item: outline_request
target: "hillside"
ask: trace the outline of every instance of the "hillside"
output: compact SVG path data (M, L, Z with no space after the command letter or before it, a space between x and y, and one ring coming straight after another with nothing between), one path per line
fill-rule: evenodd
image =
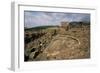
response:
M24 52L25 57L24 60L27 61L33 61L50 60L54 60L71 59L80 59L89 58L90 56L90 25L81 25L83 26L78 25L78 22L77 25L79 27L72 27L68 30L63 31L64 28L61 28L57 26L48 26L38 27L27 29L25 29L25 54Z

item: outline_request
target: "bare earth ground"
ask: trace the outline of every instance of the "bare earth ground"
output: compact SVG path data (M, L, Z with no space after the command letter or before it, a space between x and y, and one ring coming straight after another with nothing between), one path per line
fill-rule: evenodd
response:
M51 36L47 36L45 35L38 39L34 42L29 43L33 46L31 47L37 46L38 42L38 40L42 40L42 41L46 39L47 39L49 40L45 42L47 42L47 46L43 47L41 47L42 51L43 52L38 52L38 54L37 56L35 51L34 52L30 52L28 53L29 57L29 60L27 61L34 61L49 60L57 60L72 59L83 59L90 58L90 27L85 26L82 28L73 28L69 30L64 32L58 31L58 33L54 36L50 38L49 37ZM35 56L36 54L36 57L33 56ZM42 45L41 43L40 45Z

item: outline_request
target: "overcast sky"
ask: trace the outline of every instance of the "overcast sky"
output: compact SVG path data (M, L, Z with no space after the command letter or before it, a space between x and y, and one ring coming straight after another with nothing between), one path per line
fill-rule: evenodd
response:
M25 27L31 28L32 27L40 26L49 25L59 25L61 21L70 21L68 22L75 21L88 21L89 23L90 19L90 14L80 13L67 13L53 12L46 12L32 11L24 11L24 20L25 18L24 23Z

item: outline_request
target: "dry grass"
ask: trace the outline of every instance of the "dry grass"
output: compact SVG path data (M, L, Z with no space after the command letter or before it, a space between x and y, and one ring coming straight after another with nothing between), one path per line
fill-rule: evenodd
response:
M49 29L41 30L46 33L46 34L42 36L37 39L34 39L36 40L29 42L31 43L25 44L28 46L24 47L31 50L34 47L38 49L41 49L42 51L41 53L40 51L36 58L32 59L33 60L56 60L71 59L81 59L90 58L90 26L85 26L83 27L77 28L73 28L67 31L60 31L59 28L53 29ZM40 43L39 45L40 40L42 45L41 48L39 47ZM29 55L31 54L32 55L30 51L28 54ZM55 31L56 29L56 33L54 33Z

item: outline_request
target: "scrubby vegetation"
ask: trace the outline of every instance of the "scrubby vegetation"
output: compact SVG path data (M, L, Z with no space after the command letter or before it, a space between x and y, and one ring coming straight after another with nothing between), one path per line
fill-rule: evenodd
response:
M61 28L58 26L43 26L31 28L28 28L23 31L25 31L24 36L25 34L24 41L24 45L25 43L24 50L25 50L24 53L24 61L34 61L38 60L36 61L45 60L54 60L71 59L78 59L89 58L90 56L90 23L82 22L71 22L69 25L70 28L67 30L63 30L67 28Z

